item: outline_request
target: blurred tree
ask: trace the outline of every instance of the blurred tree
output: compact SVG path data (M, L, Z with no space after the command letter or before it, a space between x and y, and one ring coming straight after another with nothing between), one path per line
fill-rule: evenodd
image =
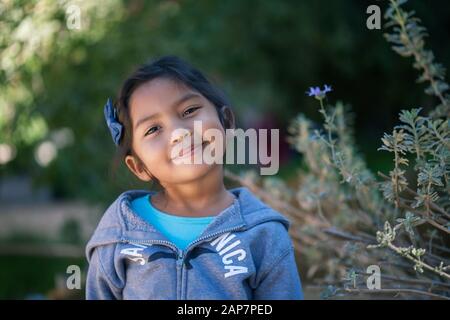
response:
M300 111L317 121L316 106L303 94L308 86L328 80L343 97L351 97L356 116L356 141L373 137L374 145L382 132L393 126L399 106L420 104L431 109L430 99L408 81L398 79L415 79L414 71L385 45L382 32L366 30L366 3L358 1L332 1L318 0L263 2L254 0L206 1L130 1L108 0L103 2L72 1L3 1L0 7L0 147L3 153L17 154L16 158L0 167L6 175L23 171L34 176L39 183L51 186L56 196L77 197L107 202L121 190L141 186L123 168L114 184L108 177L109 163L115 149L103 121L102 109L107 97L114 96L124 78L139 64L153 57L164 54L177 54L192 62L226 90L234 103L239 124L248 124L248 114L269 113L280 123L285 124ZM450 4L439 0L433 7L415 0L413 5L428 24L430 32L440 39L448 37ZM80 7L81 25L79 29L68 29L66 10L71 4ZM450 47L446 42L432 43L440 60L446 65L450 59Z

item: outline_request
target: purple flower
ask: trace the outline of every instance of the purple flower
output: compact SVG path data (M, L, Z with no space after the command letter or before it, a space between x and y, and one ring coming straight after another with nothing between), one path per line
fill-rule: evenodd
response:
M108 99L108 100L104 107L104 113L105 119L111 134L114 142L117 146L119 145L123 130L123 126L118 120L116 110L113 105L110 99Z
M320 87L310 87L306 94L311 97L312 96L313 96L318 99L322 99L325 97L326 93L331 92L332 90L331 86L325 85L323 90L320 89Z

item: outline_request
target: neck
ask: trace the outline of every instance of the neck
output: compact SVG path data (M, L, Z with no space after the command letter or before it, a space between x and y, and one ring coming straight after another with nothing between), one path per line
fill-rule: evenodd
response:
M175 214L181 216L210 216L215 215L229 206L233 203L234 197L229 191L227 191L223 182L223 166L218 166L202 177L193 181L187 183L171 185L163 185L165 191L157 194L152 197L152 204L160 210Z

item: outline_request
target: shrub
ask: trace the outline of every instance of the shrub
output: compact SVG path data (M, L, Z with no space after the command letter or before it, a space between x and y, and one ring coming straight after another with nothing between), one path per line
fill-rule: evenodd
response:
M332 87L312 88L308 93L319 101L319 110L325 122L320 130L303 115L299 115L291 125L289 142L303 157L304 169L298 172L296 185L292 186L276 178L261 179L250 171L237 176L227 170L226 175L246 186L275 208L287 215L292 221L291 235L302 259L300 265L305 268L304 281L323 287L322 298L351 294L375 294L379 297L400 296L405 297L450 299L450 267L448 263L450 223L449 206L450 135L449 124L450 102L444 68L435 62L432 51L425 49L425 29L413 12L407 12L403 7L405 0L391 0L385 13L386 27L390 32L384 35L394 51L405 57L414 57L414 67L420 71L418 82L428 83L425 92L437 98L439 104L427 115L423 115L421 107L402 111L399 116L400 124L393 129L392 133L385 133L379 150L392 153L393 167L389 173L372 173L356 149L352 126L352 117L347 107L340 101L333 105L329 104L326 95ZM377 264L381 270L381 288L368 290L366 267Z

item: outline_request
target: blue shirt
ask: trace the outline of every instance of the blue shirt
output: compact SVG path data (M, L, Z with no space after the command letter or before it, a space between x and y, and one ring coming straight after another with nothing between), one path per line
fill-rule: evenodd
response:
M178 247L183 250L193 241L199 236L214 218L214 216L202 217L184 217L165 213L159 210L152 205L150 199L150 195L146 195L135 199L131 202L132 209L142 218L153 226Z

